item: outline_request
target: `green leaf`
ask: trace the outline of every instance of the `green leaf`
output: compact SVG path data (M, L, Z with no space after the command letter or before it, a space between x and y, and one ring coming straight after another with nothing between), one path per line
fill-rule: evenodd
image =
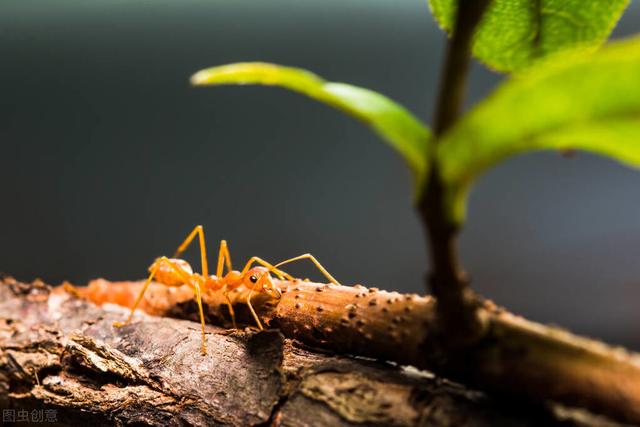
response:
M475 36L472 48L474 55L488 66L501 72L514 72L521 71L539 59L555 53L569 49L595 50L606 40L630 0L493 0L482 20ZM433 14L443 29L450 33L454 26L457 4L457 0L429 0Z
M534 150L565 149L584 150L611 157L632 166L640 167L640 36L624 41L612 43L593 55L575 55L563 62L547 62L501 85L495 92L459 120L442 138L436 149L436 158L441 176L448 190L448 204L452 218L457 222L463 221L466 195L473 179L502 160L514 155Z
M231 64L201 70L192 76L191 83L198 86L208 85L253 84L278 86L298 92L343 111L367 124L404 157L415 175L418 187L422 186L426 176L428 157L428 144L431 135L428 128L403 107L383 95L363 88L341 83L328 82L316 75L305 70L265 63L252 62Z

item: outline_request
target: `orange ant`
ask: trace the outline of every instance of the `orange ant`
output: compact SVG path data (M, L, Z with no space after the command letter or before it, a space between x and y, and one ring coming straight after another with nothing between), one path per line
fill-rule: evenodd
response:
M237 329L234 310L229 296L229 292L243 285L250 291L245 301L259 329L263 329L262 324L251 304L251 299L254 293L264 293L275 299L281 299L281 291L273 282L271 273L283 280L293 281L294 277L278 268L283 265L303 259L310 259L331 283L339 285L336 279L309 253L294 257L273 265L256 256L252 256L241 271L233 270L226 240L221 240L217 264L216 275L209 275L203 226L197 225L178 248L172 258L162 257L156 259L149 268L150 274L135 301L126 322L114 322L114 327L122 327L130 322L137 307L141 301L145 292L153 279L166 286L177 287L186 284L193 289L198 307L202 333L202 355L206 354L205 323L201 295L203 291L217 291L222 290L232 319L233 328ZM178 258L188 247L197 235L200 248L202 274L194 273L188 262ZM251 267L255 262L262 266ZM228 271L223 275L225 265Z

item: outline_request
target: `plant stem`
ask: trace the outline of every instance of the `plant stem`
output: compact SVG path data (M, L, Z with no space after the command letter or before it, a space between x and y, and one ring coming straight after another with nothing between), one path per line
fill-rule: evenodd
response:
M459 0L458 4L455 28L452 35L447 44L446 54L441 77L441 83L436 104L434 127L435 135L439 136L451 126L457 119L462 108L466 86L470 61L471 42L474 31L491 0Z
M482 332L481 323L478 316L476 299L468 285L468 280L459 260L457 244L458 227L447 217L444 205L445 190L440 178L437 165L433 164L430 173L429 180L418 206L419 211L428 235L431 271L428 280L431 290L438 300L438 312L443 334L449 344L455 345L473 340ZM471 42L474 31L491 0L459 0L457 10L454 31L448 42L437 102L434 124L435 137L440 136L457 120L462 108L470 61Z

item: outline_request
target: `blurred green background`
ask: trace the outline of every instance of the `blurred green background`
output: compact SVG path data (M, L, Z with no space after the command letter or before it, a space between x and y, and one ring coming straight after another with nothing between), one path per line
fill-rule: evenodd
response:
M257 87L191 88L187 78L200 68L236 61L260 60L308 68L328 79L347 82L377 90L406 105L420 117L430 122L445 38L433 20L424 0L385 1L359 0L304 1L106 0L85 1L4 0L0 5L0 270L26 281L38 277L55 284L67 279L80 284L96 277L127 279L145 277L147 265L159 254L169 254L195 224L204 224L211 253L216 255L218 239L227 238L236 265L254 254L273 261L311 251L344 284L356 283L411 292L422 292L426 255L421 226L411 206L411 181L402 160L359 123L298 95L276 89ZM551 152L520 157L485 175L471 197L469 221L462 236L462 255L477 291L534 320L557 323L582 333L640 349L640 174L611 161L583 154L567 159ZM468 105L484 97L502 77L474 64ZM640 31L640 6L633 1L613 35L619 38ZM291 273L322 279L314 270L303 265L291 268Z

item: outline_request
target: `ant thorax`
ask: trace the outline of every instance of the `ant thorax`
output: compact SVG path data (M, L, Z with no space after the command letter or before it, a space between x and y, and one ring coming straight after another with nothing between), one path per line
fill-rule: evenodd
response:
M224 277L225 282L229 285L235 285L237 286L242 283L243 275L242 273L236 270L232 270L227 273Z

